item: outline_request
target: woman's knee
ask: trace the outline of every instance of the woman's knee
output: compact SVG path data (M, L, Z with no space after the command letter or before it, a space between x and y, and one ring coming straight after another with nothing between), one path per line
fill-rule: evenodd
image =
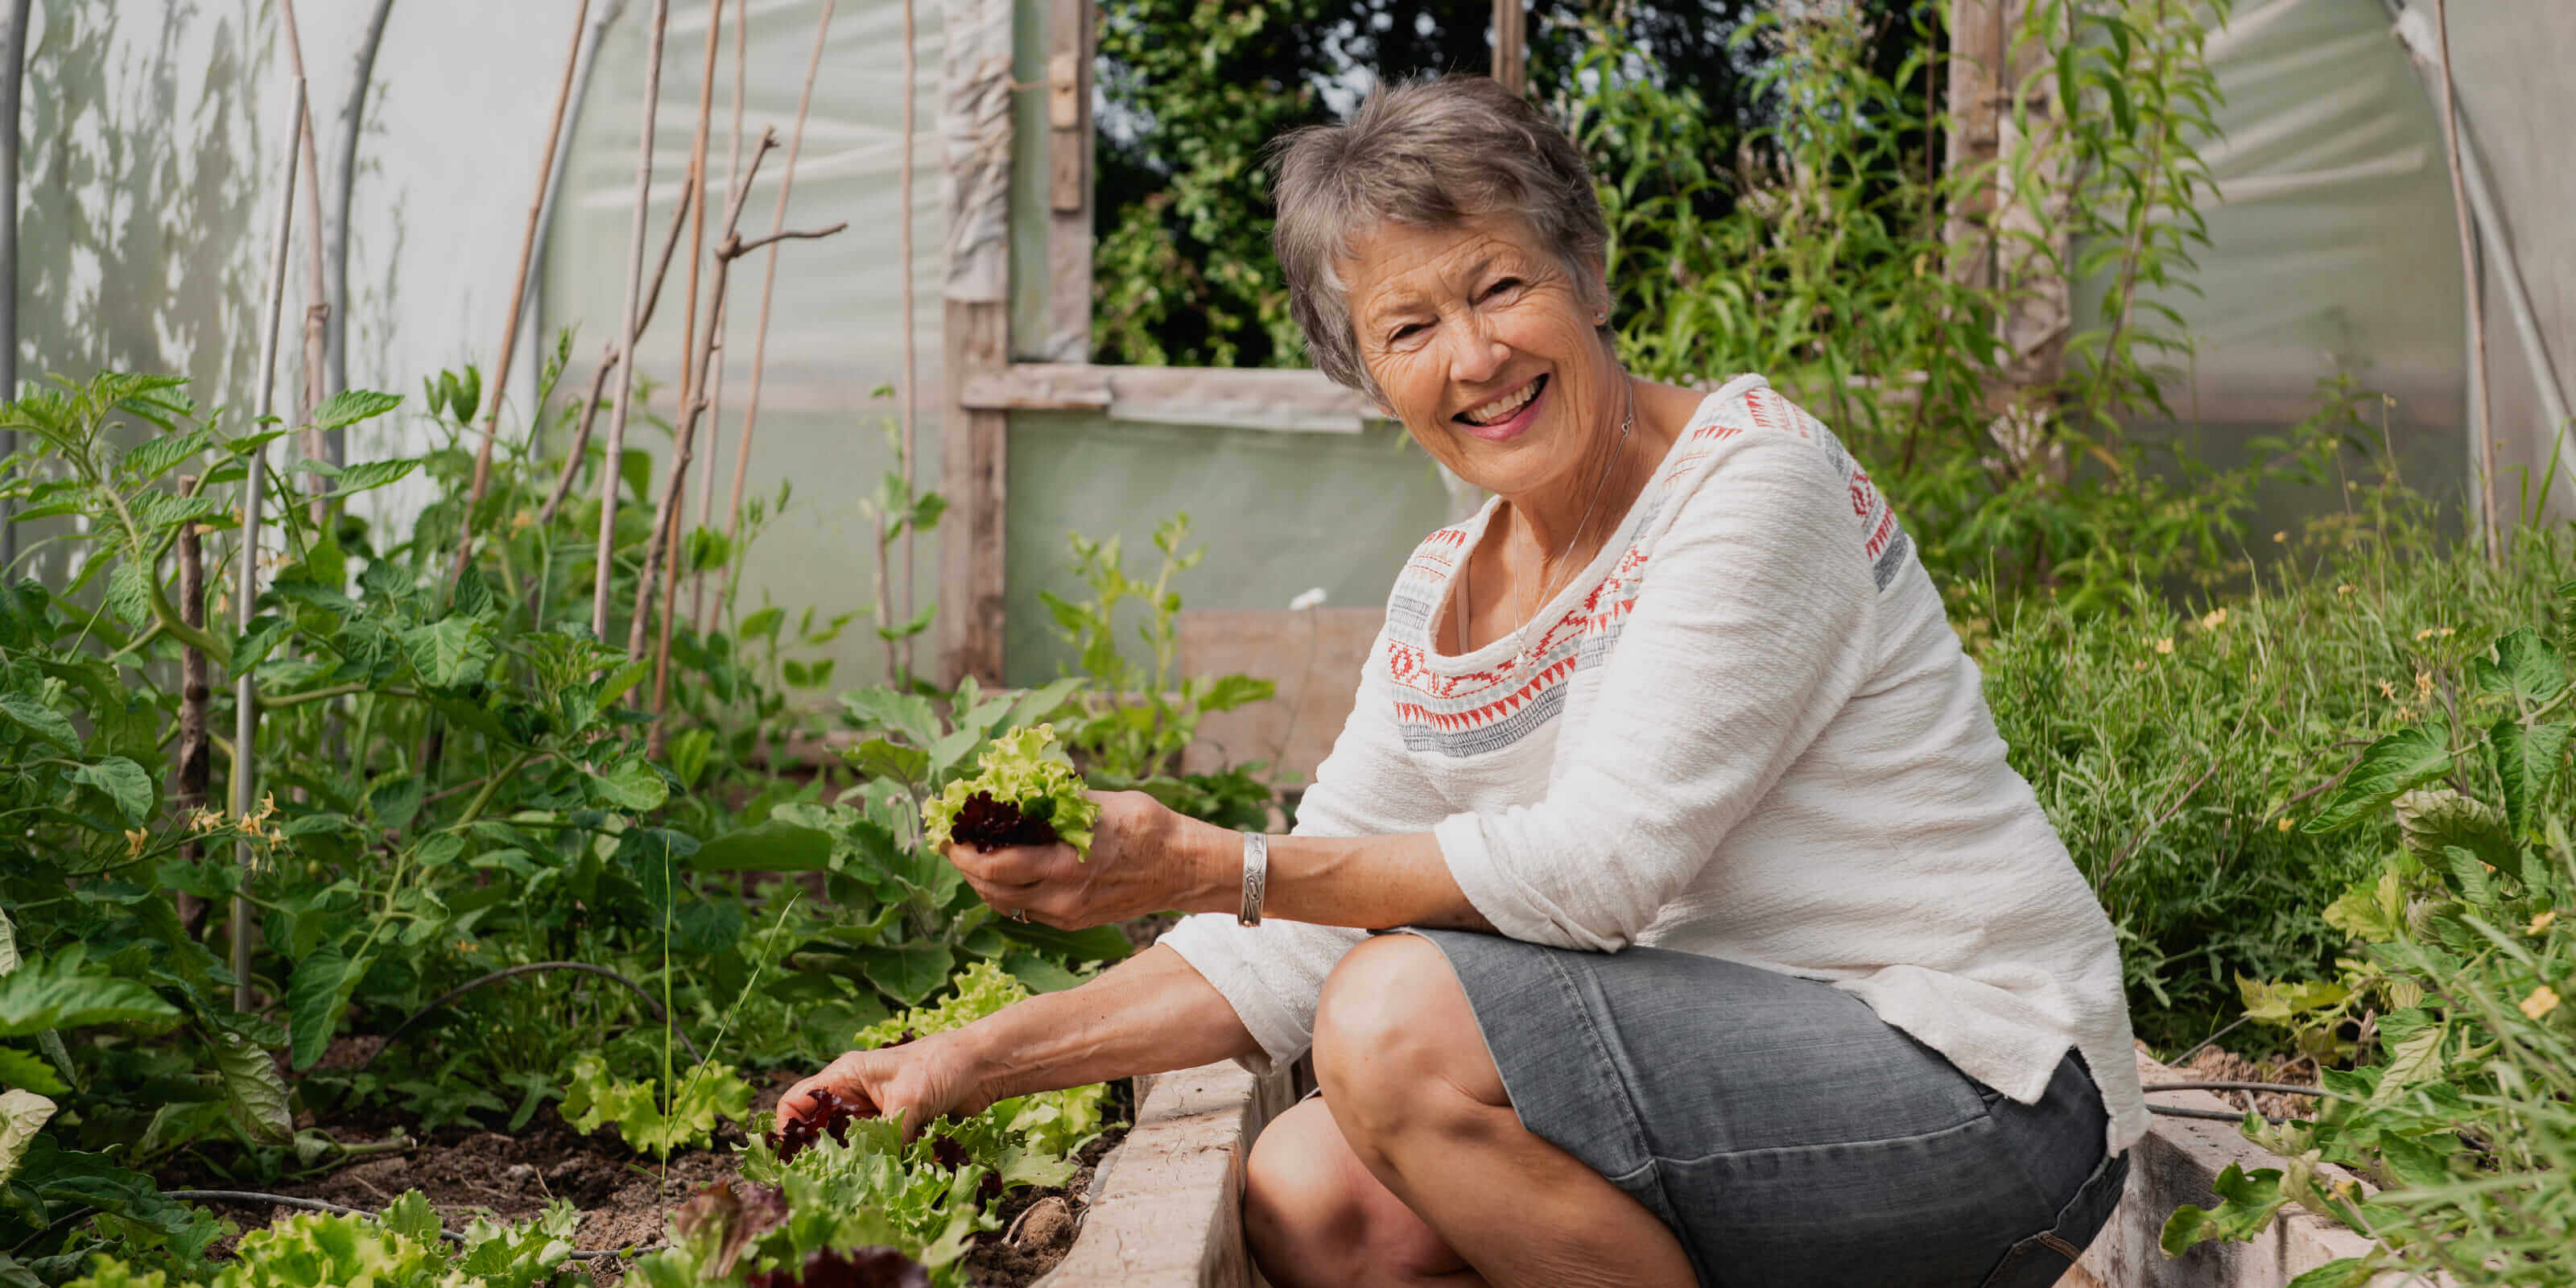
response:
M1334 969L1322 989L1315 1022L1315 1056L1318 1079L1346 1127L1384 1117L1428 1126L1438 1109L1425 1099L1458 1100L1460 1108L1509 1104L1467 998L1440 949L1417 935L1376 936L1353 948Z

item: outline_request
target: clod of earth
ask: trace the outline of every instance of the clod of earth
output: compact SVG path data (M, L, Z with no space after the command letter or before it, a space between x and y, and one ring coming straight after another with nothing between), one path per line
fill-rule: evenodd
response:
M1071 1207L1064 1198L1051 1195L1038 1200L1021 1214L1007 1240L1014 1246L1033 1253L1049 1252L1070 1243L1076 1230Z
M952 836L957 840L972 844L982 853L1011 846L1037 846L1055 844L1060 836L1047 820L1031 816L1014 803L996 800L990 792L978 792L968 798L952 820Z

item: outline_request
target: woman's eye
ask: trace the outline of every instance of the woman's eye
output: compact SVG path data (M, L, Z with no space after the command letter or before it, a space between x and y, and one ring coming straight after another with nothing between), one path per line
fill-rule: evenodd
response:
M1419 324L1406 324L1396 328L1389 336L1391 342L1402 341L1411 337L1422 329Z
M1507 277L1499 280L1489 287L1485 296L1490 299L1522 286L1521 279Z

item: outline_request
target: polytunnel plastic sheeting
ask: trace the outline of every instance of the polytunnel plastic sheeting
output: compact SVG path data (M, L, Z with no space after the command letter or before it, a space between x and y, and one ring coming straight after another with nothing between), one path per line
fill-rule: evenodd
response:
M1433 462L1392 426L1375 421L1361 434L1310 434L1119 422L1086 413L1015 414L1008 449L1009 530L1006 557L1012 604L1005 635L1007 679L1019 684L1043 682L1072 660L1037 595L1041 590L1079 601L1091 593L1071 572L1067 533L1120 538L1129 573L1150 581L1160 558L1151 541L1155 526L1177 511L1190 514L1190 544L1205 546L1206 560L1173 583L1187 609L1286 609L1295 596L1320 585L1333 606L1382 607L1403 555L1446 520L1448 500ZM1152 660L1131 630L1123 627L1119 647L1142 664Z
M2513 506L2526 476L2536 484L2546 476L2552 451L2564 451L2565 427L2551 424L2541 380L2556 384L2560 408L2576 403L2576 201L2576 148L2570 148L2570 130L2576 130L2576 88L2564 71L2569 52L2576 49L2576 3L2569 0L2459 0L2449 6L2450 48L2458 103L2497 227L2482 249L2482 292L2500 501ZM2563 460L2550 499L2553 514L2576 515L2576 490L2567 482L2576 460ZM2431 0L2413 0L2414 25L2430 33ZM2530 312L2518 318L2512 294L2518 290Z
M751 551L742 602L864 611L873 603L871 542L857 500L874 492L893 459L882 430L897 405L871 391L901 384L900 212L902 5L884 0L838 4L817 76L785 222L790 229L850 225L832 238L780 244L749 495L772 495L784 480L797 491L791 510ZM544 325L577 328L573 376L584 382L621 325L650 3L632 0L603 43L557 204L545 277ZM941 67L938 4L918 0L913 199L917 479L936 488L942 400L940 266L942 182L936 129ZM740 223L746 239L770 231L819 12L818 0L752 0L748 7L742 159L746 165L764 126L775 127L778 145L763 161ZM674 2L665 45L645 267L647 278L685 184L706 41L706 3ZM721 528L749 386L767 252L736 261L728 298L721 405L697 457L718 460L715 526ZM651 410L667 422L675 408L689 251L686 233L640 351L639 367L656 386ZM708 220L720 221L731 165L734 5L728 0L724 47L719 51L708 162ZM842 677L875 675L881 656L872 633L853 629L826 649ZM922 603L937 597L935 538L919 542L916 582ZM668 432L639 422L630 429L630 446L667 453ZM701 276L701 319L714 275Z
M2406 481L2434 495L2457 500L2465 487L2463 300L2451 195L2437 121L2378 0L2244 0L2205 46L2225 101L2216 112L2221 137L2197 143L2216 183L2196 203L2210 236L2183 288L2148 292L2186 319L2194 343L2187 367L2166 389L2183 434L2212 462L2242 461L2254 436L2276 433L2319 409L2320 382L2343 374L2372 394L2366 422L2386 434ZM2332 492L2276 487L2258 501L2267 527L2336 502ZM2078 284L2078 326L2095 325L2107 279Z

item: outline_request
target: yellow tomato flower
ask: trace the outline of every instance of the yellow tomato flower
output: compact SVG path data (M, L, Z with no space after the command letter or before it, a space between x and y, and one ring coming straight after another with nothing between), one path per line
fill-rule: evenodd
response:
M2517 1008L2529 1019L2538 1021L2557 1007L2562 999L2549 985L2540 985Z
M2222 607L2213 610L2200 619L2200 626L2205 630L2213 630L2224 624L2228 616L2228 610Z
M2279 820L2277 830L2283 833L2288 833L2293 829L2294 821L2292 817L2285 815Z
M2288 534L2285 529L2281 531L2276 531L2272 539L2277 543L2285 543L2288 539Z
M2173 638L2165 637L2156 641L2155 650L2159 655L2170 655L2173 651Z
M139 857L143 851L149 835L145 829L132 829L123 833L129 844L128 854L130 858Z
M2357 593L2357 587L2351 584L2340 584L2336 589L2336 593L2340 596L2347 596Z
M2533 917L2525 933L2531 936L2540 935L2553 923L2557 914L2555 909L2541 911Z

